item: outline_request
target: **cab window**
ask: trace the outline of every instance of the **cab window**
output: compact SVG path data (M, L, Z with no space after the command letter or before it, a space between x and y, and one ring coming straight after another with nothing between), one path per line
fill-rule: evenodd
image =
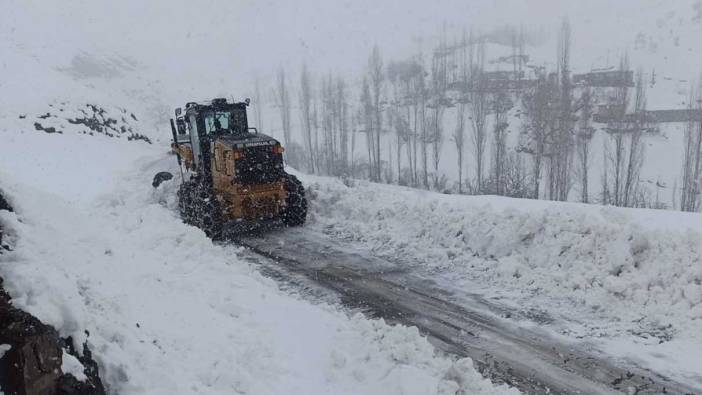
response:
M228 131L230 128L230 113L226 111L209 111L204 114L205 133L210 134L219 131L219 132Z

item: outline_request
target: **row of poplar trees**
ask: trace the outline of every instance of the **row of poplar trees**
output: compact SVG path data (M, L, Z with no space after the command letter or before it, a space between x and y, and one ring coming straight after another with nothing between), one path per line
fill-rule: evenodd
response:
M289 164L310 173L370 180L459 193L500 195L565 201L569 199L632 207L666 207L641 183L640 174L645 158L643 137L658 131L646 119L646 82L642 71L637 71L633 88L626 84L613 88L595 88L574 84L571 71L571 27L565 19L559 30L555 69L536 68L529 84L525 84L525 33L513 28L505 41L512 48L511 83L509 89L496 88L486 68L486 36L464 32L449 42L445 30L441 32L438 44L427 57L420 52L406 60L385 63L378 47L372 49L363 75L357 80L347 80L339 75L312 75L305 65L291 83L289 74L281 68L276 77L274 95ZM686 211L699 211L702 170L702 122L691 120L686 129L682 187L673 204ZM447 141L456 149L457 180L450 185L441 171L442 152ZM592 125L595 106L604 102L610 110L607 122ZM598 127L604 134L602 154L594 158L592 144ZM625 54L619 63L619 72L629 72L629 61ZM594 161L600 161L601 175L590 174ZM592 194L590 182L599 178L598 194ZM260 86L256 83L255 102L261 104ZM262 116L259 104L255 115L260 126ZM299 131L293 139L293 124Z

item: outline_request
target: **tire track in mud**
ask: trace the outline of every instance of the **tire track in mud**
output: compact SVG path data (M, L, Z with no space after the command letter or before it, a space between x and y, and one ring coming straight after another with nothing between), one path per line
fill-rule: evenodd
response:
M581 345L568 345L537 329L524 329L488 313L470 309L448 301L444 295L422 281L397 283L398 278L406 280L410 275L397 265L343 246L337 246L330 239L303 232L271 232L264 235L237 237L232 240L257 255L270 260L279 267L275 277L282 280L281 270L296 276L303 276L337 294L342 304L348 307L361 309L368 314L391 322L418 327L436 347L448 353L473 359L477 369L485 376L498 383L507 383L529 394L613 394L622 393L645 394L701 394L701 391L670 380L654 372L634 366L618 366L583 349ZM495 306L483 304L487 310Z

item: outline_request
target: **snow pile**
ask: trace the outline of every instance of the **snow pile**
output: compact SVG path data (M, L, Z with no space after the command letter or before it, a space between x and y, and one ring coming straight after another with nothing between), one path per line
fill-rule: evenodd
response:
M393 394L454 394L459 390L473 394L517 393L509 388L494 386L473 370L471 360L454 361L438 353L414 328L394 326L359 316L349 317L332 305L314 305L289 295L239 257L240 250L235 246L213 245L200 230L184 225L174 212L176 179L155 193L150 185L154 172L174 167L175 160L165 155L166 147L97 136L32 132L0 132L0 183L16 209L0 219L13 238L14 250L0 256L0 273L15 304L57 328L62 336L73 336L77 344L87 341L100 367L100 373L110 393L126 394L223 393L276 394ZM64 367L71 368L71 361L64 360Z
M537 307L547 299L552 307L559 306L564 316L572 316L573 309L605 323L623 321L618 330L645 331L645 335L667 340L676 334L699 337L699 326L702 318L702 235L696 229L685 229L682 221L677 221L678 229L670 230L670 220L659 228L650 221L660 214L651 211L521 200L486 196L480 197L450 196L361 182L351 188L337 181L320 178L306 178L311 183L312 211L319 226L341 238L360 241L382 256L416 262L432 273L443 273L472 291L477 287L501 291L496 293L516 297L522 305ZM700 214L669 213L672 217L702 224Z
M84 372L84 367L76 357L66 352L62 352L62 357L61 372L73 375L77 380L82 381L86 381L87 377Z

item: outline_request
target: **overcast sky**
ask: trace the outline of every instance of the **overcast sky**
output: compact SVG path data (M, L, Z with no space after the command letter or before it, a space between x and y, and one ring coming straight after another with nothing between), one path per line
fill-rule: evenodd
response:
M347 0L331 1L309 0L286 1L256 0L201 0L196 2L183 0L152 1L132 0L112 1L100 0L49 1L41 0L5 0L10 5L0 17L0 27L27 46L43 46L42 53L56 58L57 63L67 62L73 54L67 53L66 45L73 45L76 51L87 49L125 54L150 67L168 67L171 75L187 77L195 70L203 70L196 62L231 66L231 78L247 82L256 74L269 78L280 65L296 71L304 61L315 71L358 72L365 64L369 51L376 42L380 47L386 60L415 54L422 45L428 51L444 25L451 36L465 27L483 31L510 24L554 36L562 17L567 16L573 25L574 61L595 65L597 56L611 64L622 51L629 50L638 30L665 36L670 29L671 38L682 21L689 22L694 13L692 5L696 0L442 0L438 1L396 0ZM17 23L28 19L15 15L29 14L36 24ZM60 53L52 53L52 47L62 48ZM547 51L556 52L550 43Z
M554 34L562 17L567 16L573 24L575 38L581 40L602 40L601 33L649 22L645 19L648 7L652 11L667 1L645 0L583 0L579 1L545 0L454 0L430 1L400 0L306 1L286 2L264 1L244 2L236 21L252 33L251 42L240 43L247 53L260 53L262 48L273 48L282 59L309 59L309 63L330 64L340 68L346 63L359 64L376 42L390 59L414 51L418 45L417 38L434 38L445 23L449 32L456 32L466 27L484 31L506 24L523 25L532 30L542 30ZM621 35L614 35L608 44L614 47L624 45Z

